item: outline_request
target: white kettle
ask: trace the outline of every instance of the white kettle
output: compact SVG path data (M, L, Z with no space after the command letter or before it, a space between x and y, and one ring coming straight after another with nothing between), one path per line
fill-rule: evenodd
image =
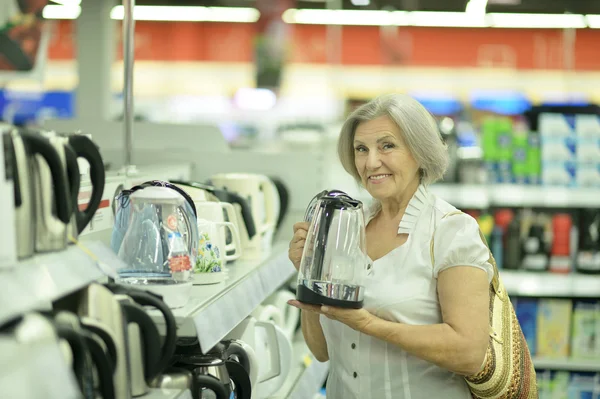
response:
M287 290L279 290L267 298L263 303L265 305L271 305L278 309L281 313L281 321L278 325L282 328L288 338L292 340L296 331L300 317L300 309L293 306L288 305L287 301L296 299L294 294Z
M253 396L257 398L266 398L275 395L283 386L291 369L291 365L293 353L291 341L280 326L283 322L283 314L281 310L272 305L260 306L252 313L257 319L259 323L271 324L275 332L277 342L280 370L279 376L260 382L253 391ZM268 330L257 330L255 336L256 347L255 351L259 357L265 352L272 350L273 343L266 333Z
M242 234L242 241L243 253L242 258L257 258L269 253L271 248L273 237L279 214L279 196L276 188L272 181L265 175L257 174L232 173L216 174L209 179L214 186L234 192L247 199L251 206L253 218L256 228L256 235L251 239Z

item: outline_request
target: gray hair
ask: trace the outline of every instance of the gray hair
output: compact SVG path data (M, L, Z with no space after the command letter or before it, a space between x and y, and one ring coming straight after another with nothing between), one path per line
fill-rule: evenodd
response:
M421 183L428 185L442 178L447 168L449 160L446 145L443 141L436 122L434 118L424 106L410 96L398 94L389 94L380 96L361 106L351 113L342 126L338 142L338 155L344 169L360 183L360 177L355 165L355 155L353 142L356 129L360 123L373 120L385 115L389 117L399 128L410 151L420 168Z

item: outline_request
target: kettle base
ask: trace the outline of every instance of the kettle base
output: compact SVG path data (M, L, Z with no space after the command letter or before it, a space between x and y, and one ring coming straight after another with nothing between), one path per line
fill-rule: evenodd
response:
M297 287L296 299L301 302L309 304L318 305L324 305L344 308L359 309L363 307L363 300L358 301L354 301L335 299L319 294L311 290L305 286L300 283Z

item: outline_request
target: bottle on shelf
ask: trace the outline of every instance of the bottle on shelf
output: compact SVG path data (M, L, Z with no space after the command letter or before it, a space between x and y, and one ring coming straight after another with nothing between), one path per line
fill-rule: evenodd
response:
M600 211L596 209L583 209L580 214L579 233L579 249L576 260L576 268L578 272L594 274L600 274Z

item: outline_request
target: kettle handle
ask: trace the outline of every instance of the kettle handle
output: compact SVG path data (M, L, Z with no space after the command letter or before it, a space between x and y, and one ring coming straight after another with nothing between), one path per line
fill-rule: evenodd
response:
M257 321L255 325L257 327L262 327L265 331L267 336L267 340L269 344L270 361L271 369L267 374L259 377L259 383L261 383L273 379L281 374L281 359L279 347L279 343L275 326L272 322Z
M158 368L159 364L159 353L155 350L161 346L159 331L150 317L142 307L137 304L131 303L120 303L125 314L127 322L138 324L144 348L144 371L145 379L148 383L155 378L162 370Z
M78 197L80 186L81 181L79 168L77 162L77 154L70 145L64 145L66 164L67 176L70 188L71 198L71 203L73 208L73 212L76 216L78 212ZM77 231L79 233L81 232L78 228Z
M235 388L235 399L251 399L251 392L252 388L250 379L248 369L241 364L235 361L230 360L226 360L226 367L231 380L234 382Z
M72 215L72 205L68 195L67 178L60 158L49 140L38 134L25 133L21 133L21 135L27 143L30 154L39 154L47 163L51 174L54 190L54 201L56 209L56 217L65 224L69 223L70 216Z
M230 399L230 393L228 389L219 380L214 377L210 375L194 374L193 378L193 382L194 388L193 396L199 398L203 397L201 390L203 388L207 388L213 391L216 395L216 399Z
M81 233L89 223L100 205L102 199L105 183L105 175L104 164L98 148L91 139L84 135L78 134L69 136L69 144L73 149L77 156L85 159L90 164L90 178L92 185L92 192L88 203L86 209L81 212L75 207L78 233Z
M162 346L160 359L157 360L156 369L159 373L166 368L170 363L175 353L177 338L177 325L176 320L170 308L159 298L149 293L142 290L128 290L126 294L139 304L143 306L150 306L155 308L161 312L165 321L165 328L166 332L164 341Z
M107 357L113 370L116 369L117 365L118 355L114 337L111 331L107 330L104 326L95 320L88 317L81 317L81 324L84 329L89 332L94 334L100 338L103 342L106 347Z
M57 334L60 338L65 340L70 347L73 355L73 369L76 379L85 398L90 398L94 396L88 390L88 385L86 382L86 349L87 347L84 336L69 326L56 320L54 321Z
M99 387L100 385L101 397L104 399L116 399L113 377L115 369L112 365L108 355L104 350L102 346L102 341L92 333L84 332L84 337L91 356L92 360L96 367L100 381Z
M280 204L275 200L278 199L279 195L272 180L268 177L263 175L259 175L261 180L260 185L264 193L266 213L266 219L265 226L261 228L262 232L266 231L269 227L275 230L278 220Z
M242 345L235 340L231 340L226 343L225 356L226 360L231 358L233 356L237 357L239 363L249 372L250 368L250 362L248 354L245 350Z
M239 205L241 212L242 217L249 239L252 239L257 233L257 227L255 224L250 204L248 204L247 200L238 194L232 192L228 192L227 197L224 201ZM220 197L219 200L223 200Z
M229 245L225 245L225 252L223 256L226 261L232 261L237 259L241 257L242 249L239 232L235 224L228 222L218 222L216 223L219 228L228 229L230 230L233 242Z

